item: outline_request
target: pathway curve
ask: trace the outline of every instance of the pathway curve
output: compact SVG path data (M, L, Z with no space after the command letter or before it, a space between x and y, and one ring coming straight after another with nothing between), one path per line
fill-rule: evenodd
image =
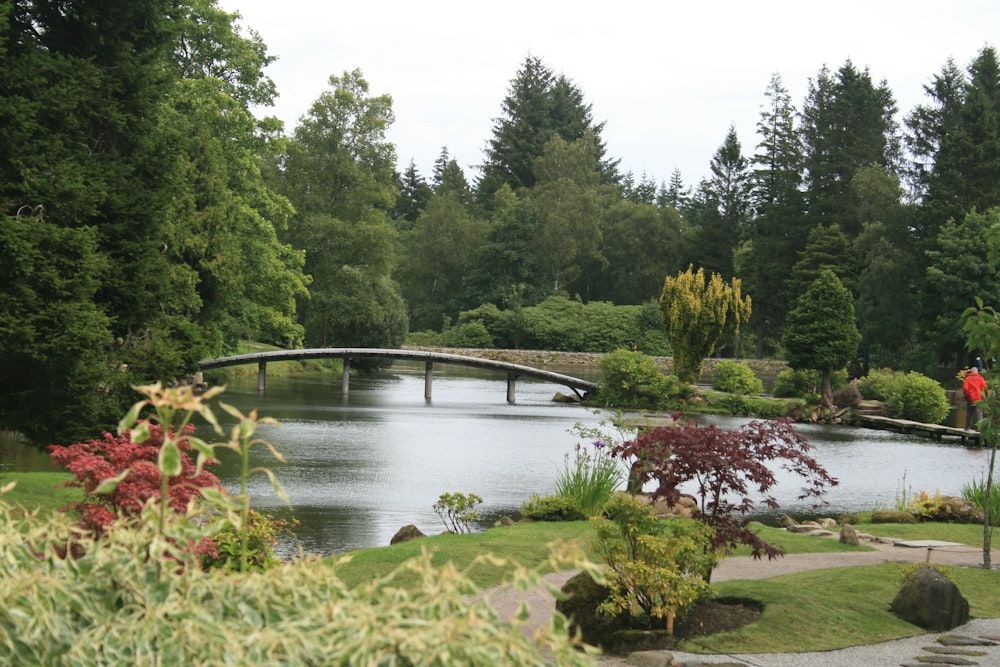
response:
M769 578L807 570L895 563L912 563L927 562L958 567L982 567L982 549L948 543L922 542L901 542L861 535L864 544L873 548L869 551L816 553L786 555L774 560L756 560L751 557L729 557L722 560L712 575L713 582L729 580ZM901 656L915 655L914 650L932 643L941 633L916 636L884 643L808 654L758 654L738 656L715 656L665 651L659 653L672 655L676 665L707 665L711 664L750 665L757 667L817 667L855 665L870 667L906 665ZM545 587L521 592L506 586L487 590L485 596L504 618L514 619L522 602L527 603L532 617L522 626L528 634L548 623L555 608L555 598ZM1000 619L979 619L971 623L968 629L958 628L946 634L988 634L1000 637ZM629 662L628 658L602 657L594 660L601 667L623 667L629 665L651 665L655 662ZM547 574L542 579L558 589L577 572L572 571ZM989 662L969 664L1000 665L1000 650L994 650ZM994 566L1000 565L1000 550L992 550L991 556Z

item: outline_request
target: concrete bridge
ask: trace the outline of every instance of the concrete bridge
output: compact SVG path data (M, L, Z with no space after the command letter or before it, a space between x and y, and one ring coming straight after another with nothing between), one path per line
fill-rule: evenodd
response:
M266 366L268 362L291 361L324 358L338 358L343 359L342 394L349 395L349 372L351 359L374 358L383 358L411 361L423 361L425 365L425 399L430 400L432 396L432 372L434 363L453 364L500 371L507 374L507 402L515 403L515 388L517 378L522 376L551 382L569 387L579 398L584 398L588 392L597 391L597 383L554 372L507 362L440 352L394 349L362 348L312 348L314 349L280 350L239 355L199 361L201 370L206 370L254 363L258 364L258 392L264 394L266 382Z

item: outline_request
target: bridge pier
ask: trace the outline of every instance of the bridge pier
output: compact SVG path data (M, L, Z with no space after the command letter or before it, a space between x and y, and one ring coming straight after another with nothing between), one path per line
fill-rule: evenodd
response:
M513 404L516 402L515 397L515 390L517 375L512 372L507 372L507 403Z
M350 367L350 358L344 356L343 360L342 383L342 395L345 396L349 395L349 391L350 377L349 373Z
M433 362L428 360L425 364L424 398L429 401L432 397L432 376Z
M265 391L266 379L266 361L261 360L258 364L258 394L263 395Z

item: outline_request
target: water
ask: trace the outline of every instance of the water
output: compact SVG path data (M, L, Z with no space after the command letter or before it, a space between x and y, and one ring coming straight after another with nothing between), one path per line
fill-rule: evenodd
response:
M340 376L269 378L266 397L259 398L253 381L231 387L224 397L244 409L259 407L261 413L281 420L282 427L266 429L265 434L286 457L286 464L277 464L259 448L253 463L273 468L291 498L301 547L307 552L324 554L358 547L385 546L400 527L411 523L429 535L446 528L431 507L443 492L475 493L483 498L479 527L487 527L502 515L516 516L522 503L533 494L549 495L574 444L581 439L571 430L576 422L593 427L612 416L596 414L579 406L552 403L553 394L566 389L549 383L518 381L516 405L506 404L506 381L503 375L457 367L435 367L432 402L423 399L423 364L396 363L390 371L373 377L352 378L349 397L340 395ZM893 507L898 499L922 490L958 496L962 485L985 474L987 451L880 430L804 424L797 427L815 447L812 454L840 483L828 491L824 508L797 499L801 485L798 478L777 470L779 484L771 491L782 507L778 512L756 512L755 517L772 523L785 511L798 518ZM287 513L264 477L257 477L251 487L257 508ZM734 428L750 420L715 416L699 416L699 421ZM227 461L220 474L228 487L236 485L236 468ZM587 369L560 367L558 371L586 378Z
M600 415L577 405L552 403L552 396L567 389L551 383L518 380L516 405L506 403L506 380L503 374L448 365L435 365L432 401L424 401L424 364L397 362L390 370L374 376L352 378L349 397L341 396L340 375L269 377L265 397L257 396L255 376L233 384L221 398L245 411L255 408L281 422L280 427L265 427L263 434L287 459L280 464L261 446L253 450L253 464L272 469L293 501L288 511L262 474L252 478L251 491L255 507L298 519L297 540L283 545L283 551L325 554L357 548L387 545L398 529L411 523L427 534L437 534L446 528L431 507L444 492L474 493L482 497L480 529L506 514L516 518L521 504L533 494L550 495L578 436L572 432L575 423L594 427L612 415ZM922 491L959 496L963 484L983 477L988 461L988 451L959 444L870 429L804 424L796 426L816 448L811 454L841 483L826 493L827 507L818 511L810 502L797 500L800 480L778 470L779 485L772 491L782 508L776 513L759 513L754 516L771 523L784 511L797 518L894 507L898 498ZM44 455L30 452L0 460L0 469L50 469ZM230 490L238 488L238 465L230 455L216 471ZM700 416L699 421L734 428L750 420L715 416ZM549 369L588 379L597 379L593 370L576 366Z
M277 463L263 447L254 449L253 465L271 467L292 501L294 517L300 521L299 544L306 553L327 553L360 547L385 546L401 527L412 523L426 534L437 534L446 528L432 507L442 493L473 493L483 498L481 526L490 525L502 515L516 516L522 503L533 494L550 495L568 454L580 438L571 431L576 423L597 426L603 417L577 405L552 403L553 394L566 388L550 383L518 380L516 405L506 403L506 375L452 367L435 369L432 401L424 400L424 365L397 362L389 372L370 377L352 378L349 397L341 396L339 375L268 379L265 397L257 396L255 381L231 386L222 398L246 411L253 408L280 421L282 426L265 428L262 434L285 456L285 463ZM252 479L251 492L255 506L266 511L287 512L264 475ZM225 457L219 472L225 486L236 488L239 472L232 457Z

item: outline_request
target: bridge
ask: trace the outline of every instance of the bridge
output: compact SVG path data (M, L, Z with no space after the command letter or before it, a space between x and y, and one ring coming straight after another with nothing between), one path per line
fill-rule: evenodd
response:
M569 388L581 399L598 388L597 383L554 372L508 362L439 352L396 349L362 348L311 348L313 349L279 350L238 355L199 361L199 368L207 370L254 363L258 364L258 393L265 392L267 363L274 362L326 358L338 358L343 359L342 392L345 396L349 394L349 372L352 359L375 358L425 362L424 397L429 401L432 396L433 367L434 363L461 365L505 372L507 379L507 402L515 403L515 389L517 378L526 377L552 382Z

